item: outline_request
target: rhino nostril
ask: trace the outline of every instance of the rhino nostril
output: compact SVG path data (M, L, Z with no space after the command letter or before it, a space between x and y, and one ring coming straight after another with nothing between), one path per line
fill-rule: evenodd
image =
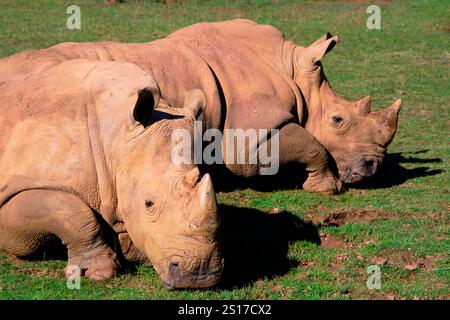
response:
M171 262L169 265L169 273L173 274L178 272L179 268L179 263L177 262Z
M363 165L367 174L371 175L375 174L375 173L377 169L377 163L375 160L371 159L364 159L363 161Z
M370 167L372 167L374 165L374 161L372 160L366 160L368 159L364 160L364 165L369 168Z

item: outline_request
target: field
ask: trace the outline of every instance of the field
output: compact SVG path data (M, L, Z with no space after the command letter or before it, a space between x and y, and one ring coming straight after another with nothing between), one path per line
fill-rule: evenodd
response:
M169 5L152 1L128 1L110 5L103 1L78 1L81 11L81 30L67 30L66 1L35 1L0 0L0 58L25 49L45 47L64 41L96 41L103 40L142 42L162 37L180 28L199 21L215 21L241 17L272 25L282 30L286 37L304 45L311 43L327 31L340 35L342 41L323 61L326 74L337 93L348 100L356 100L366 95L372 95L374 109L379 110L400 96L404 102L397 135L390 147L388 156L378 175L367 184L348 188L346 193L336 196L317 195L281 186L269 189L241 186L224 189L218 193L223 221L223 237L227 268L224 285L213 290L165 291L152 267L138 266L110 281L96 282L83 279L80 290L68 290L62 271L66 262L58 260L22 261L0 253L0 299L446 299L450 298L449 179L450 162L449 125L450 6L447 1L261 1L186 1ZM371 2L381 7L381 30L370 30L366 27L367 7ZM369 265L378 265L381 271L381 289L369 289L366 285Z

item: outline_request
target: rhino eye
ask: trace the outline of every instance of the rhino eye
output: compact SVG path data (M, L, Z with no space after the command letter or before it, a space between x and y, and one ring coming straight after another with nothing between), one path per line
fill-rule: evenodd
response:
M157 210L157 207L154 206L154 202L150 200L145 200L145 203L146 209L144 212L146 215L149 222L156 222L160 216L161 210Z
M338 116L340 115L336 115L332 117L332 119L333 123L337 124L343 121L342 117Z
M155 204L150 200L146 200L145 203L146 208L150 208Z

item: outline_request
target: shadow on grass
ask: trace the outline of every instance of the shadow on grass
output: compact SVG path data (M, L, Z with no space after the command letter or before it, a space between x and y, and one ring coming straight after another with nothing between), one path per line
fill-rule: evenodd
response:
M349 188L364 189L375 189L388 188L402 184L409 180L421 177L432 176L442 173L443 169L435 169L431 170L426 164L437 163L441 163L443 159L437 158L420 158L415 155L428 153L428 150L419 150L419 151L408 153L388 153L385 158L378 172L373 177L362 182L348 185ZM306 178L306 172L304 167L295 164L291 164L280 167L278 174L273 176L259 176L248 178L242 177L235 175L223 166L219 166L206 169L211 174L216 191L230 191L249 188L254 190L268 192L282 190L300 189ZM405 163L414 164L422 164L424 165L416 168L408 169L401 165Z
M221 234L222 248L225 264L222 287L227 288L241 287L261 279L269 279L279 275L283 275L293 268L298 267L298 262L288 259L288 244L294 241L303 240L318 244L320 244L319 232L316 226L309 222L305 222L292 214L284 211L277 214L269 214L256 209L235 207L226 205L220 205L219 210L222 221L222 230Z
M228 191L240 190L248 188L259 191L266 192L281 190L301 189L304 181L306 180L307 175L304 167L297 164L281 165L277 174L273 175L246 177L239 176L233 173L224 166L223 165L219 165L206 168L201 168L202 172L210 172L215 191L230 192Z
M101 232L106 243L114 250L121 265L117 272L118 275L125 274L136 274L138 270L137 267L146 261L127 261L122 251L118 237L118 235L114 230L102 217L98 212L94 212L100 225ZM31 255L23 257L19 257L21 260L34 262L38 261L55 260L62 260L67 262L68 258L68 249L57 236L50 236L40 247L36 252Z
M295 241L302 240L317 244L321 243L318 229L313 223L304 221L290 213L285 211L273 214L250 208L243 208L226 205L219 205L219 212L222 223L221 230L221 247L225 262L225 266L221 288L228 289L242 287L261 279L268 279L286 274L292 269L299 267L299 261L289 260L288 253L289 244ZM41 251L30 257L21 259L30 260L67 260L67 251L58 238L45 246L45 251ZM116 251L124 264L118 274L137 274L137 268L142 262L135 262L125 261L120 250L116 247ZM109 234L107 238L112 242L117 241L117 234L113 237ZM108 234L112 233L112 229L106 228ZM113 243L109 244L114 247Z
M430 167L425 165L432 163L442 163L442 159L438 158L420 158L415 155L424 154L428 152L428 150L420 150L415 152L405 153L393 153L387 154L378 172L369 180L350 185L351 188L364 189L382 189L400 185L409 180L421 177L431 176L439 174L444 171L441 169L436 169L430 170ZM408 169L402 166L403 163L412 164L422 164L424 165L416 168Z

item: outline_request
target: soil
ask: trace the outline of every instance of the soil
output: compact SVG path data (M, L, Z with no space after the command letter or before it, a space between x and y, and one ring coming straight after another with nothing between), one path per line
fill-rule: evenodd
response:
M324 217L325 216L312 216L312 221L316 226L320 228L330 226L341 226L348 223L353 222L368 222L380 218L385 219L390 218L395 216L395 214L391 212L385 211L373 210L375 211L358 209L357 210L345 211L338 211L332 212Z

